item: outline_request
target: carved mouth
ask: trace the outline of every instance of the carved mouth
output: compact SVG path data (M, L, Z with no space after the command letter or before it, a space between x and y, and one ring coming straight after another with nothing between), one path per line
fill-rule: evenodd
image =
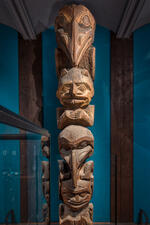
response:
M65 97L65 100L71 100L69 101L74 100L86 100L88 98L81 96L77 96L75 97Z
M74 99L70 98L67 98L62 101L67 104L75 105L80 104L78 105L86 104L87 103L87 99L85 98L72 98Z
M88 103L88 99L84 98L85 99L66 99L62 101L64 102L62 103L67 104L71 106L77 106L82 107L82 105L87 105Z
M80 104L85 102L85 103L89 100L85 97L78 97L74 98L65 98L64 97L63 102L74 104L78 104L79 103Z
M88 204L87 201L82 202L78 202L70 201L69 203L76 206L80 206L86 204Z
M74 202L72 202L67 205L71 208L73 209L71 210L78 210L76 209L80 210L79 209L84 207L89 204L87 203L89 202L80 203L76 204L78 203L75 204Z
M65 102L75 103L79 103L84 101L84 99L66 99Z

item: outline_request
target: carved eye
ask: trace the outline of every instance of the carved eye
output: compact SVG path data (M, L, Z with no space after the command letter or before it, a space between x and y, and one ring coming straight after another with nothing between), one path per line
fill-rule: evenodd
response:
M92 91L93 88L87 83L88 84L84 84L86 85L86 89L90 91Z
M87 192L83 192L81 193L80 194L81 197L84 197L89 194Z
M65 152L70 150L70 149L68 145L63 145L63 146L60 151L60 152L65 153L67 153Z
M67 85L62 86L61 93L61 94L65 95L63 94L69 93L70 89L70 85L66 84Z
M69 198L73 198L74 196L74 194L72 193L66 193L68 199Z
M56 25L57 29L63 29L65 21L65 20L64 16L60 16L56 18Z
M83 93L86 89L86 86L83 84L79 84L78 86L78 90L82 91Z
M88 77L89 75L89 73L87 69L82 69L81 74L82 74Z
M87 141L84 141L80 143L80 148L83 148L87 146Z
M68 71L65 67L63 70L62 68L61 75L62 76L63 76L67 74L68 72Z
M91 25L89 17L86 15L83 17L82 18L80 21L80 26L84 28L89 28Z

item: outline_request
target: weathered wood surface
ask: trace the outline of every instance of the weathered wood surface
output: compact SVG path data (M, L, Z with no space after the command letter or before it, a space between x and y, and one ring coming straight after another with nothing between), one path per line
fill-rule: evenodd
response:
M79 125L87 127L89 126L93 126L94 122L94 116L95 106L93 105L88 105L88 106L84 108L70 109L66 109L62 107L61 108L57 108L57 125L59 129L62 129L66 127L66 126L73 125Z
M117 39L113 33L111 36L111 221L113 222L115 219L115 213L117 213L117 222L133 222L133 42L132 38L123 40ZM117 196L115 196L115 154L117 157ZM115 208L115 204L117 204L117 209ZM114 201L117 200L117 202Z
M90 130L89 130L83 126L92 126L94 122L94 106L88 106L94 94L94 87L93 83L95 72L95 49L92 45L94 39L95 25L95 21L91 13L85 6L72 4L64 7L60 10L55 23L56 38L58 47L55 54L56 62L56 68L58 79L58 89L56 94L64 108L57 108L57 123L59 129L63 129L60 134L58 139L59 145L59 151L63 160L59 160L59 167L60 171L59 182L59 192L60 198L64 203L60 204L59 217L59 225L77 225L82 224L89 225L93 225L93 206L90 202L93 192L93 169L94 165L93 161L85 161L93 154L94 148L94 138Z
M91 58L94 54L85 54L87 50L89 50L94 40L95 26L95 20L92 14L91 13L85 6L72 4L73 5L67 5L62 8L59 12L58 16L56 18L55 26L57 45L61 55L62 51L63 56L61 56L61 61L64 60L60 67L59 64L60 60L57 60L57 53L56 56L56 65L57 71L61 71L61 69L66 68L70 68L78 66L82 69L81 63L82 59L85 63L86 59L85 58L86 56ZM92 59L88 61L91 62L92 60L92 64L95 69L95 61ZM89 66L90 67L91 66L89 62ZM85 69L86 69L84 65L83 67Z
M68 70L66 69L62 70L60 78L59 77L58 89L56 94L61 103L65 108L69 109L78 108L82 108L88 106L94 94L94 89L93 82L89 73L88 70L74 67Z

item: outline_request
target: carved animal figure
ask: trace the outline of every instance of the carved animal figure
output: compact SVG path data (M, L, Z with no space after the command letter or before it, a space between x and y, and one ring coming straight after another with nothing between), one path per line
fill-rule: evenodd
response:
M59 178L59 195L64 204L60 204L59 217L59 225L93 225L93 205L89 202L91 199L93 191L93 184L94 180L93 173L94 164L93 161L85 161L93 154L94 148L94 137L90 130L85 127L92 126L94 122L94 106L89 104L94 94L94 87L93 83L95 76L95 49L92 45L94 40L95 24L94 18L89 10L85 6L72 4L64 7L60 10L55 22L56 39L58 47L55 52L56 66L56 70L58 78L58 89L56 95L63 107L57 109L57 124L59 129L63 129L59 135L58 141L59 145L59 150L62 160L59 160L59 169L60 173Z
M70 169L71 176L72 182L72 186L75 187L77 186L78 180L80 180L80 170L84 163L86 159L90 157L93 153L94 149L94 138L90 130L81 126L71 125L67 127L60 133L58 140L59 144L59 150L62 157L66 162Z
M95 21L93 16L90 12L85 6L72 4L73 5L70 5L66 6L59 11L59 14L56 19L55 23L56 41L57 39L58 48L64 52L72 66L78 66L79 63L84 55L86 50L90 47L93 42L95 29Z
M87 106L90 102L94 94L94 89L93 82L89 73L88 70L74 67L75 68L73 68L69 70L62 70L62 74L59 80L57 93L56 94L62 105L63 105L67 108L77 108L82 107L80 108Z

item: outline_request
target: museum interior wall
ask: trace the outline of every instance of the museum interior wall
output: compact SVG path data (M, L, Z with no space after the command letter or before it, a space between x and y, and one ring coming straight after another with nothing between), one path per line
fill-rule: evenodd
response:
M149 100L150 96L149 88L150 84L150 66L149 68L150 62L150 47L149 43L150 33L150 25L146 25L138 30L134 33L134 154L134 162L133 166L134 176L134 217L136 220L139 208L143 209L148 215L150 218L150 210L149 206L150 200L150 182L149 177L150 163L150 140L149 136L150 122L149 120L150 112Z
M19 92L18 57L18 35L16 31L4 25L0 25L0 47L1 51L0 62L1 60L0 67L0 104L3 106L8 108L14 112L19 114ZM3 171L6 169L13 172L13 171L20 172L20 159L19 144L17 140L12 148L12 141L4 141L3 144L1 140L0 149L0 182L1 186L0 191L0 197L1 201L0 206L0 223L3 223L6 215L11 208L14 208L16 213L16 217L19 222L20 218L20 193L19 195L20 189L20 181L18 176L13 176L13 178L6 180L3 176ZM16 129L0 124L0 133L12 133L16 131ZM14 150L16 154L13 155ZM6 203L4 208L4 202Z
M95 36L94 46L96 47L96 60L95 87L95 95L91 103L95 105L95 121L94 126L90 128L95 138L95 150L94 154L91 158L94 162L94 191L92 201L94 205L94 222L106 222L110 221L110 213L111 209L110 202L111 197L110 194L110 164L111 160L110 149L110 135L111 110L110 103L111 99L110 92L110 32L102 27L97 26ZM150 163L149 115L150 111L149 102L149 82L150 48L149 42L150 36L150 25L147 25L135 32L134 37L134 49L133 53L134 65L134 75L133 84L134 96L133 101L134 111L134 140L133 145L134 149L133 154L133 199L134 221L137 221L138 213L142 208L150 218L149 201L150 203L150 186L149 175ZM56 115L56 108L61 105L56 97L56 93L58 82L56 75L56 70L54 53L56 46L55 33L53 27L42 33L42 69L43 79L42 83L43 111L43 125L51 134L51 194L50 198L51 206L51 221L54 222L58 221L58 207L59 203L58 188L58 174L59 174L57 161L60 157L58 149L57 139L59 132L57 128ZM19 113L19 83L18 60L18 36L17 32L10 28L0 24L0 104L14 112ZM0 199L2 199L0 206L0 214L5 215L10 208L14 208L18 223L20 220L19 190L20 185L20 181L19 178L5 184L7 186L9 195L6 196L2 195L3 185L0 188ZM20 163L19 146L16 141L15 149L17 153L13 159L10 151L11 170L19 171ZM2 173L2 165L3 160L2 151L0 151L0 173ZM0 146L1 150L11 148L8 142L4 146ZM7 201L8 208L3 206L3 201ZM0 223L3 223L4 218L0 217ZM1 124L0 130L5 130ZM10 185L12 189L10 193L9 189ZM0 175L0 184L2 179Z

